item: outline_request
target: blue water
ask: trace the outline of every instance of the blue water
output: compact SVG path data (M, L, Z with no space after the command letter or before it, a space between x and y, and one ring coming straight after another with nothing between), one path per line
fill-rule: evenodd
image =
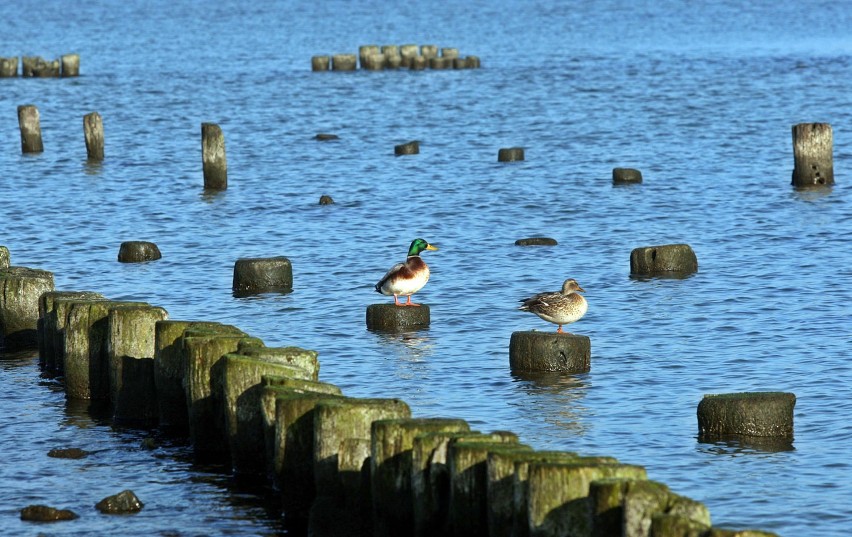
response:
M12 263L54 271L57 289L98 291L112 298L140 299L168 309L171 318L229 322L273 345L299 345L320 352L321 380L336 383L350 396L402 396L419 416L460 417L482 430L510 429L535 448L607 455L647 467L649 477L708 505L715 525L759 528L785 535L846 535L852 524L849 327L852 310L852 217L849 169L852 116L852 11L842 2L548 2L408 3L179 1L69 4L53 0L17 2L19 16L0 19L0 56L81 54L81 78L0 80L0 242L12 251ZM122 520L121 530L152 534L271 533L282 531L278 516L227 486L227 477L190 466L180 445L140 450L141 433L119 430L68 409L55 382L40 378L33 357L4 360L0 384L2 452L16 452L14 467L0 466L0 510L0 527L20 532L108 533L120 530L114 520L87 511L102 497L131 487L147 505L140 515ZM592 370L588 375L532 380L511 376L507 365L511 332L554 327L515 308L520 297L556 288L572 276L586 289L590 313L570 329L592 338ZM796 393L794 450L778 451L697 442L696 406L704 394L764 390ZM417 299L432 306L431 329L394 337L365 330L365 306L387 300L371 287L419 235L441 248L423 255L434 275ZM445 45L481 57L483 68L471 71L311 73L310 56L346 52L374 43ZM793 191L791 126L805 121L833 124L836 186L828 191ZM238 257L290 257L294 268L294 293L235 299L231 293L232 266ZM629 252L638 246L690 243L699 258L699 273L683 280L629 278ZM230 188L216 196L201 192L200 123L218 122L226 136ZM75 522L35 529L17 520L19 508L34 502L76 508L87 515ZM15 107L32 103L40 109L45 153L21 156ZM94 110L103 115L107 159L100 165L86 163L81 117ZM164 259L148 264L117 264L118 246L129 239L157 242ZM108 444L100 462L56 462L45 455L50 448ZM610 180L613 167L635 167L643 171L643 185L614 188ZM557 247L516 248L515 239L540 235L557 238ZM500 165L498 148L524 146L526 161ZM420 139L420 155L394 158L393 145ZM316 142L320 132L338 134L336 142ZM332 195L335 205L318 206L321 194Z

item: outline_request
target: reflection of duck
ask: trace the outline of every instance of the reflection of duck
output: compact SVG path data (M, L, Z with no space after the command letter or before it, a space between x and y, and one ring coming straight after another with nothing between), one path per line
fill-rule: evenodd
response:
M578 293L586 291L573 279L567 279L563 284L561 291L540 293L520 301L524 304L518 308L523 311L528 311L534 313L544 320L558 325L557 333L563 333L562 325L575 322L584 316L588 308L588 304L584 297Z
M439 249L421 238L417 238L411 243L406 261L402 263L395 264L375 286L376 291L382 294L394 296L395 306L420 306L411 301L411 296L418 291L429 281L430 271L426 263L421 259L419 254L424 250L435 250ZM398 299L399 295L407 296L407 301L401 304Z

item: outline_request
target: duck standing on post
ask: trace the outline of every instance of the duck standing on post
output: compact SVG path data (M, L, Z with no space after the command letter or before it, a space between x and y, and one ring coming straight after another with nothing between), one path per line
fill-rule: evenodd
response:
M584 316L588 308L588 304L585 298L578 293L586 291L573 279L567 279L563 284L561 291L540 293L520 301L523 303L519 310L532 312L544 320L558 325L557 333L567 333L562 331L562 325L569 324L575 322Z
M430 271L426 263L421 259L419 254L424 250L437 250L439 249L421 238L417 238L410 245L406 261L394 265L375 286L375 290L381 294L394 296L395 306L420 306L411 301L411 296L418 291L429 281ZM399 295L407 297L407 302L401 303L398 299Z

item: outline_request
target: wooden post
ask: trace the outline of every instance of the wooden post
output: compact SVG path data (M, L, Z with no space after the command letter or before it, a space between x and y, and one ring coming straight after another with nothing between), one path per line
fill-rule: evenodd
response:
M699 437L714 438L734 435L743 436L793 438L793 414L796 398L794 394L783 392L743 392L714 395L705 395L698 407Z
M11 57L5 58L0 58L0 78L17 77L18 75L18 57Z
M38 342L39 298L43 293L54 290L54 278L53 273L43 270L14 266L0 270L0 348L5 347L11 348L37 346Z
M211 123L202 123L201 129L202 135L202 153L204 184L204 189L219 190L223 190L227 189L227 166L224 135L219 125Z
M311 58L312 71L328 71L330 66L330 57L327 55L318 55Z
M671 244L667 245L651 246L636 248L631 251L630 262L632 276L655 276L684 277L698 271L698 264L696 255L691 247L687 244Z
M336 54L332 56L332 71L355 71L357 68L357 56L353 54Z
M499 149L498 154L498 162L504 162L523 161L525 158L524 153L524 149L521 147L513 147L511 148L503 148Z
M269 292L278 292L283 293L292 291L293 281L292 266L289 259L282 256L268 258L247 258L239 259L235 262L232 285L232 291L238 296Z
M569 373L587 373L590 369L590 340L588 336L565 333L530 331L520 331L512 333L510 340L510 367L512 371L559 371Z
M144 241L126 241L121 243L118 255L118 261L125 263L132 263L159 260L162 256L160 251L155 243Z
M104 159L104 135L102 118L98 112L92 112L84 116L83 121L84 134L87 152L87 156L89 160L95 160L99 161Z
M79 54L68 54L61 56L61 77L74 77L79 76L79 70L80 58Z
M43 145L40 127L40 118L38 110L35 105L20 105L18 108L18 117L21 136L22 153L38 153L43 152Z
M629 168L614 168L612 172L613 184L631 184L642 183L642 174L640 170Z
M806 123L794 125L792 130L794 157L794 169L792 175L792 184L797 187L824 185L834 185L833 160L832 152L833 144L832 127L826 123Z
M414 140L403 144L395 145L394 150L395 156L410 155L419 154L419 141Z

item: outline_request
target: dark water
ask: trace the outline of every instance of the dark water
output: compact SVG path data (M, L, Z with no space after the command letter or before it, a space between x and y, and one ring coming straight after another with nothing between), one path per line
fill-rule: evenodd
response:
M64 80L0 79L0 241L10 248L13 264L52 270L59 290L96 290L112 298L145 300L167 309L172 319L206 319L234 324L271 345L299 345L320 352L322 380L336 383L350 396L402 396L418 416L460 417L481 429L510 429L533 447L606 455L647 467L649 477L708 505L715 525L764 528L785 535L845 535L852 524L850 465L852 266L848 131L852 122L852 11L842 2L551 2L387 3L158 1L124 3L18 2L19 16L0 20L0 55L81 53L81 78ZM192 468L175 445L150 452L139 448L144 433L117 431L65 406L55 382L40 378L32 357L5 360L0 381L2 448L16 452L14 464L0 466L1 527L21 532L182 534L273 533L282 529L274 514L224 485L228 477ZM508 372L508 342L512 331L554 327L516 309L517 299L558 286L572 276L586 288L590 311L572 330L592 338L592 372L578 377L522 379ZM704 393L790 391L797 395L793 451L698 443L695 410ZM433 278L417 298L433 308L430 330L390 337L365 331L364 308L380 300L371 287L419 235L442 248L426 254ZM350 52L369 44L433 43L481 56L480 71L310 73L310 55ZM791 125L819 121L833 124L836 186L829 191L792 191ZM292 259L295 292L238 299L229 292L235 259L281 255ZM629 277L629 253L635 246L690 243L699 258L700 272L685 280L636 280ZM201 193L200 122L220 123L226 135L230 187L218 196ZM78 508L88 515L70 524L33 529L18 522L18 509L31 502ZM45 153L21 156L15 107L31 103L40 107ZM101 497L131 487L147 505L140 515L117 521L87 511ZM93 110L104 116L107 160L101 165L86 164L81 116ZM126 240L151 240L163 251L163 260L135 266L116 263L117 247ZM47 460L49 448L102 446L98 460ZM641 168L646 182L626 189L611 186L611 169L620 166ZM516 248L515 239L537 235L555 237L559 247ZM525 162L497 164L498 148L524 146ZM393 145L420 139L420 156L393 158ZM337 142L318 143L314 134L337 133ZM316 204L322 193L335 198L331 207Z

